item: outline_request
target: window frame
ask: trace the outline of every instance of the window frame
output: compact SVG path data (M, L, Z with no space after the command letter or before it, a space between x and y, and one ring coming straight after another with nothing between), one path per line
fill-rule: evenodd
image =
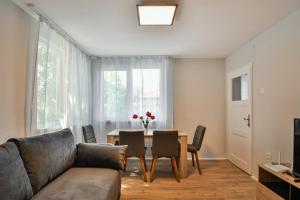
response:
M133 88L130 89L131 92L127 91L129 87L133 87L133 70L138 69L136 70L151 69L155 69L159 70L159 79L161 82L162 76L162 72L160 67L152 66L154 67L126 67L110 66L108 67L104 67L102 73L103 73L102 77L102 81L104 81L104 73L108 71L116 72L121 71L125 71L126 73L126 87L127 95L126 102L127 106L129 103L131 104L134 102L130 102L130 98L131 100L133 96ZM131 124L135 121L128 116L128 120L126 120L118 121L118 122ZM162 91L159 85L159 96L156 98L158 98L160 103L162 96ZM105 122L107 124L112 123L112 120L110 119L106 119ZM103 115L105 116L104 106L104 102L102 101L103 102L101 106L103 111ZM101 89L103 92L104 90L104 84L102 84ZM139 114L143 115L146 113L141 113ZM159 102L159 108L161 105L160 104ZM104 96L100 97L103 98L103 97Z

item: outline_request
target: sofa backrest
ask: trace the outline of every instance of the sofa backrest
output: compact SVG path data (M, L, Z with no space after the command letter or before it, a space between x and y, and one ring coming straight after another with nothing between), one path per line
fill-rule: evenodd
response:
M46 185L59 175L68 169L73 165L76 154L76 146L74 142L74 138L70 129L65 129L54 133L46 134L39 136L17 139L10 139L17 144L22 160L23 158L24 165L29 177L34 194L35 194L40 190Z
M32 187L31 186L27 173L25 169L17 147L15 143L9 142L0 145L0 200L26 200L30 199L33 195Z

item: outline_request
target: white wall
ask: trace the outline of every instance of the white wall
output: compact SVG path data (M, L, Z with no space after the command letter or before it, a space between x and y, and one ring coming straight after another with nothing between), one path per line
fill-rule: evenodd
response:
M30 28L33 23L37 23L31 17L9 0L1 0L0 3L0 74L0 144L12 137L20 137L24 136L25 96L25 83L27 59L28 40L30 32Z
M269 161L266 156L267 151L272 153L273 161L277 161L277 156L279 151L281 152L283 161L292 161L293 119L296 116L300 116L300 26L300 9L282 20L266 31L262 33L227 57L226 62L226 71L229 72L250 62L253 62L253 131L253 139L254 143L253 150L253 163L252 170L255 176L257 175L257 169L256 164ZM265 89L265 93L261 95L260 91L261 87Z
M225 59L174 59L174 128L189 134L189 142L191 143L195 132L196 126L201 124L207 127L207 129L202 148L199 157L204 158L226 158L226 153L225 112Z

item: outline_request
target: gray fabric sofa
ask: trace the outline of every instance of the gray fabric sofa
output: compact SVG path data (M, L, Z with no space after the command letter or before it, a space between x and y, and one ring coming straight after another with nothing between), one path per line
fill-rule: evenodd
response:
M75 144L73 136L69 129L65 129L54 133L33 137L17 139L11 139L0 146L0 200L29 200L27 199L39 200L115 200L120 198L121 179L120 172L124 167L124 158L126 147L122 146L115 146L91 144Z

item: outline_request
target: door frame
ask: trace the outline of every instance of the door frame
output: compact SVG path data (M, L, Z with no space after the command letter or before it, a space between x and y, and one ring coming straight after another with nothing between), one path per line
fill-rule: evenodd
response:
M250 145L249 167L250 168L245 171L244 169L242 170L251 175L252 175L253 153L253 70L253 64L254 63L250 62L248 64L244 65L241 67L230 71L226 73L226 122L227 150L227 156L229 160L230 161L234 164L232 161L230 153L231 151L230 141L231 127L230 119L231 113L230 104L231 106L231 94L232 92L231 81L233 77L237 77L245 72L248 74L248 96L248 102L250 107L249 111L250 119L250 133L251 135L249 139Z

